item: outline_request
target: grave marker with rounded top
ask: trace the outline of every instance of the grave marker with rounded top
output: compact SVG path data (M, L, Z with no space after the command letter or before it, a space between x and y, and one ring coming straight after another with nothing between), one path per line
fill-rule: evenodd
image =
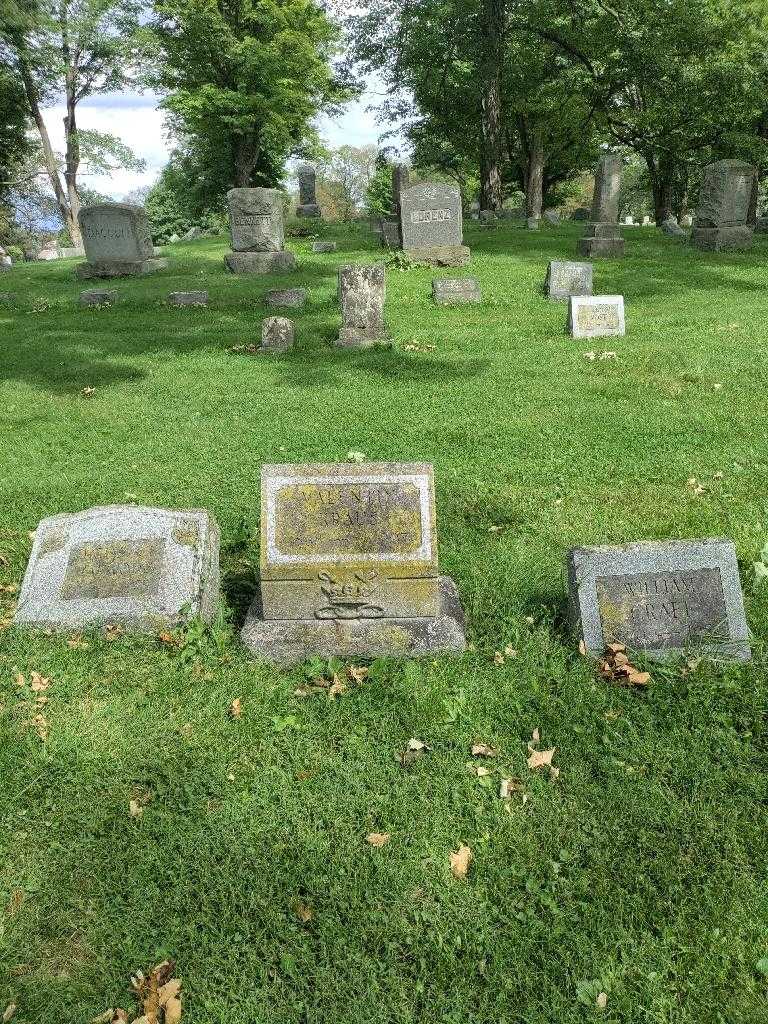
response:
M599 656L613 642L658 659L682 650L745 661L752 657L734 543L728 540L707 539L687 541L640 542L625 545L576 548L567 557L571 625L580 635L588 651Z
M297 175L300 195L296 213L297 217L312 218L321 218L321 209L317 202L316 187L316 170L312 165L302 164L297 169Z
M401 209L401 230L402 248L418 261L433 266L466 266L471 257L470 249L463 244L463 227L461 197L458 187L439 183L423 183L404 189L400 197Z
M551 261L548 266L544 289L548 298L553 301L567 301L571 295L591 296L593 292L593 264L585 262L565 261Z
M75 272L79 279L105 278L146 275L167 268L168 260L156 258L148 218L142 207L124 203L105 202L81 209L78 216L87 262L78 265Z
M704 169L699 201L693 226L692 241L697 248L710 251L721 251L746 250L752 246L754 229L748 222L751 200L757 173L755 166L740 160L723 160L707 165Z
M262 495L261 590L250 610L241 637L254 653L284 665L315 655L361 657L427 655L465 650L463 615L453 581L439 576L432 467L426 464L373 463L318 465L271 465L262 467Z
M261 274L293 270L296 266L295 256L284 248L283 194L278 190L265 188L233 188L227 194L229 213L232 251L225 256L225 264L232 273L246 273Z
M338 274L338 292L341 309L342 324L336 344L341 347L352 348L368 348L387 339L384 311L386 296L386 272L383 264L351 265L340 267Z
M65 630L115 623L142 631L174 626L185 613L211 620L215 612L219 593L219 529L212 515L202 510L171 510L133 506L111 506L90 509L81 513L56 515L39 523L22 587L15 619L16 624Z
M623 296L582 296L570 295L569 300L569 310L567 328L573 338L591 338L621 336L625 335L625 316Z
M578 243L578 254L591 258L608 257L620 257L624 255L624 243L618 224L618 218L622 168L622 157L617 154L606 154L601 157L596 171L591 220L585 235Z

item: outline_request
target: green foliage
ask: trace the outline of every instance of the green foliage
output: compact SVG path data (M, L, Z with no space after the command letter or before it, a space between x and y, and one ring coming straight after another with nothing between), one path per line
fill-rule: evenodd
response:
M322 158L316 161L318 200L326 219L348 222L360 212L366 200L369 186L376 173L377 150L375 145L357 146L343 145L337 148L326 151Z
M370 216L379 219L389 215L392 210L393 199L392 178L392 167L388 162L379 160L377 168L367 187L365 196L366 206Z

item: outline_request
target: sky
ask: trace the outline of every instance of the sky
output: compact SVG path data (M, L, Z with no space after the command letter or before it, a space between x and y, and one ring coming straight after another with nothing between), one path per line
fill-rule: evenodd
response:
M118 200L135 189L153 183L167 160L172 146L163 131L163 112L157 109L157 98L154 94L114 93L89 98L78 105L78 121L80 128L110 133L117 136L147 163L145 172L117 171L110 177L81 175L82 183ZM322 117L318 126L322 137L331 146L376 144L382 128L376 124L375 112L366 109L377 102L377 95L370 88L359 100L348 105L341 117L334 120ZM63 152L63 106L53 106L43 113L55 151Z

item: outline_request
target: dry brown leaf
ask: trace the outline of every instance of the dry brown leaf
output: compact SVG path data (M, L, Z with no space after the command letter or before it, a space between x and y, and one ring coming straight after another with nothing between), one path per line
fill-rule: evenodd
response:
M499 794L500 798L506 800L511 798L512 794L522 792L523 788L523 783L519 778L502 779L500 783Z
M233 700L229 706L229 713L232 718L239 719L242 714L242 698L237 697Z
M465 879L469 870L470 865L473 859L473 854L471 848L462 843L457 852L451 853L450 858L450 869L453 877L459 880Z
M471 751L472 755L476 757L484 757L491 758L497 756L498 750L484 743L477 743L472 746Z
M133 798L129 803L129 813L132 818L140 818L143 814L143 807L139 801Z
M48 721L42 713L37 713L33 719L33 725L39 738L44 742L48 739L50 729Z
M381 848L390 842L391 837L389 833L371 833L366 836L366 842L374 848Z
M50 679L43 677L39 672L32 671L31 676L30 687L34 693L39 693L47 690L50 685Z
M181 1001L179 997L174 997L166 1004L164 1015L164 1024L177 1024L181 1021L182 1011Z
M597 1008L601 1010L605 1010L607 1006L608 998L607 993L601 991L596 998L596 1004Z
M10 1003L6 1008L2 1016L2 1020L3 1024L7 1024L15 1014L17 1007L16 1003Z
M531 741L532 744L538 744L540 741L540 731L538 727L533 730Z
M550 777L553 781L557 781L560 775L560 769L550 764Z
M309 923L314 917L314 911L308 906L300 902L295 909L296 915L302 923Z
M177 978L173 978L160 986L159 991L159 1003L161 1008L165 1007L169 1000L178 996L181 989L181 981Z
M350 677L356 683L361 684L369 677L369 670L367 667L357 666L349 666L347 670Z
M627 681L630 686L644 687L650 684L651 680L651 675L647 672L635 671L630 672L627 676Z
M499 667L505 665L505 659L504 655L500 652L496 651L493 658L494 664Z
M336 674L334 674L332 683L328 689L328 696L329 700L335 700L337 696L342 695L347 692L347 682Z
M539 751L534 750L530 752L527 762L528 768L532 770L550 766L556 747L549 750Z
M491 775L491 770L481 765L472 765L473 773L478 777L486 777Z

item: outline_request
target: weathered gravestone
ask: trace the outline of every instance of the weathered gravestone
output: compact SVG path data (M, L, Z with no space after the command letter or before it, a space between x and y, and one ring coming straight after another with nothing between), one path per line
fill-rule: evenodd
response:
M553 301L563 301L574 295L591 296L593 292L593 264L584 262L562 261L551 261L548 266L544 289L548 298Z
M216 522L207 512L198 510L175 511L133 506L112 506L50 517L39 524L22 586L15 620L16 624L69 630L116 622L142 631L175 624L185 612L210 620L216 609L219 591L219 532Z
M692 541L645 542L624 545L580 548L570 551L567 562L571 625L579 631L588 651L601 655L609 643L619 643L657 658L686 649L747 661L752 655L734 544L728 540L707 539Z
M313 253L320 254L331 253L336 252L338 247L336 242L330 241L314 241L312 248Z
M466 266L471 257L470 249L463 244L463 227L461 197L457 187L444 184L423 183L404 190L401 195L401 236L403 249L420 262L433 266Z
M757 171L753 165L739 160L721 160L704 168L700 197L692 232L692 242L698 249L713 251L744 250L751 247L753 240L753 227L747 223Z
M107 202L81 209L78 216L87 262L77 266L76 273L80 279L105 278L151 274L168 266L167 260L155 258L149 222L145 211L140 207L131 204Z
M687 237L685 230L680 226L674 217L670 217L660 225L660 230L665 234L672 237Z
M436 304L442 306L478 303L482 301L480 286L476 278L445 278L433 280L432 285L433 297Z
M274 289L267 292L266 297L266 304L272 307L301 308L307 303L307 290L302 288L291 288L289 289Z
M81 258L85 256L85 248L82 246L69 246L67 247L63 247L59 249L60 258Z
M295 338L295 329L293 321L287 318L279 317L271 317L264 319L262 325L262 343L258 353L271 354L282 353L293 347Z
M386 295L386 272L383 264L368 265L349 265L340 268L338 276L338 293L341 309L342 322L337 345L350 348L367 348L386 340L387 336L384 314Z
M11 257L7 254L2 246L0 246L0 272L10 269L12 265L12 261Z
M321 209L317 202L316 187L316 172L314 166L303 164L297 168L297 174L299 186L299 204L296 210L297 217L314 218L321 218Z
M198 306L207 306L209 299L209 295L207 291L190 291L188 292L174 292L169 294L168 299L169 304L177 307Z
M283 194L278 190L265 188L234 188L227 193L229 212L232 251L225 256L225 264L230 271L237 274L246 273L260 274L292 270L296 267L295 257L284 248Z
M390 221L382 221L380 225L381 242L382 248L397 249L402 249L400 225L398 222Z
M117 301L118 293L116 289L89 289L81 292L79 296L79 304L84 307L90 307L111 306Z
M560 224L561 218L559 211L552 209L544 210L543 219L551 226L556 226Z
M569 300L568 330L573 338L592 338L610 336L623 336L625 332L625 321L624 300L622 296L582 296L570 295Z
M202 229L198 226L191 226L183 236L181 240L186 242L194 240L202 236Z
M539 218L535 217L527 217L526 220L526 226L528 230L533 230L537 231L540 230L541 223Z
M578 251L580 255L592 258L599 257L620 257L624 255L624 243L618 224L619 199L622 170L622 157L617 154L606 154L600 159L596 172L591 221L584 236L578 243Z
M299 661L313 655L361 657L431 655L465 650L464 616L453 580L439 575L432 466L425 464L374 463L331 465L264 465L261 488L261 590L249 613L241 637L254 653L284 665Z

